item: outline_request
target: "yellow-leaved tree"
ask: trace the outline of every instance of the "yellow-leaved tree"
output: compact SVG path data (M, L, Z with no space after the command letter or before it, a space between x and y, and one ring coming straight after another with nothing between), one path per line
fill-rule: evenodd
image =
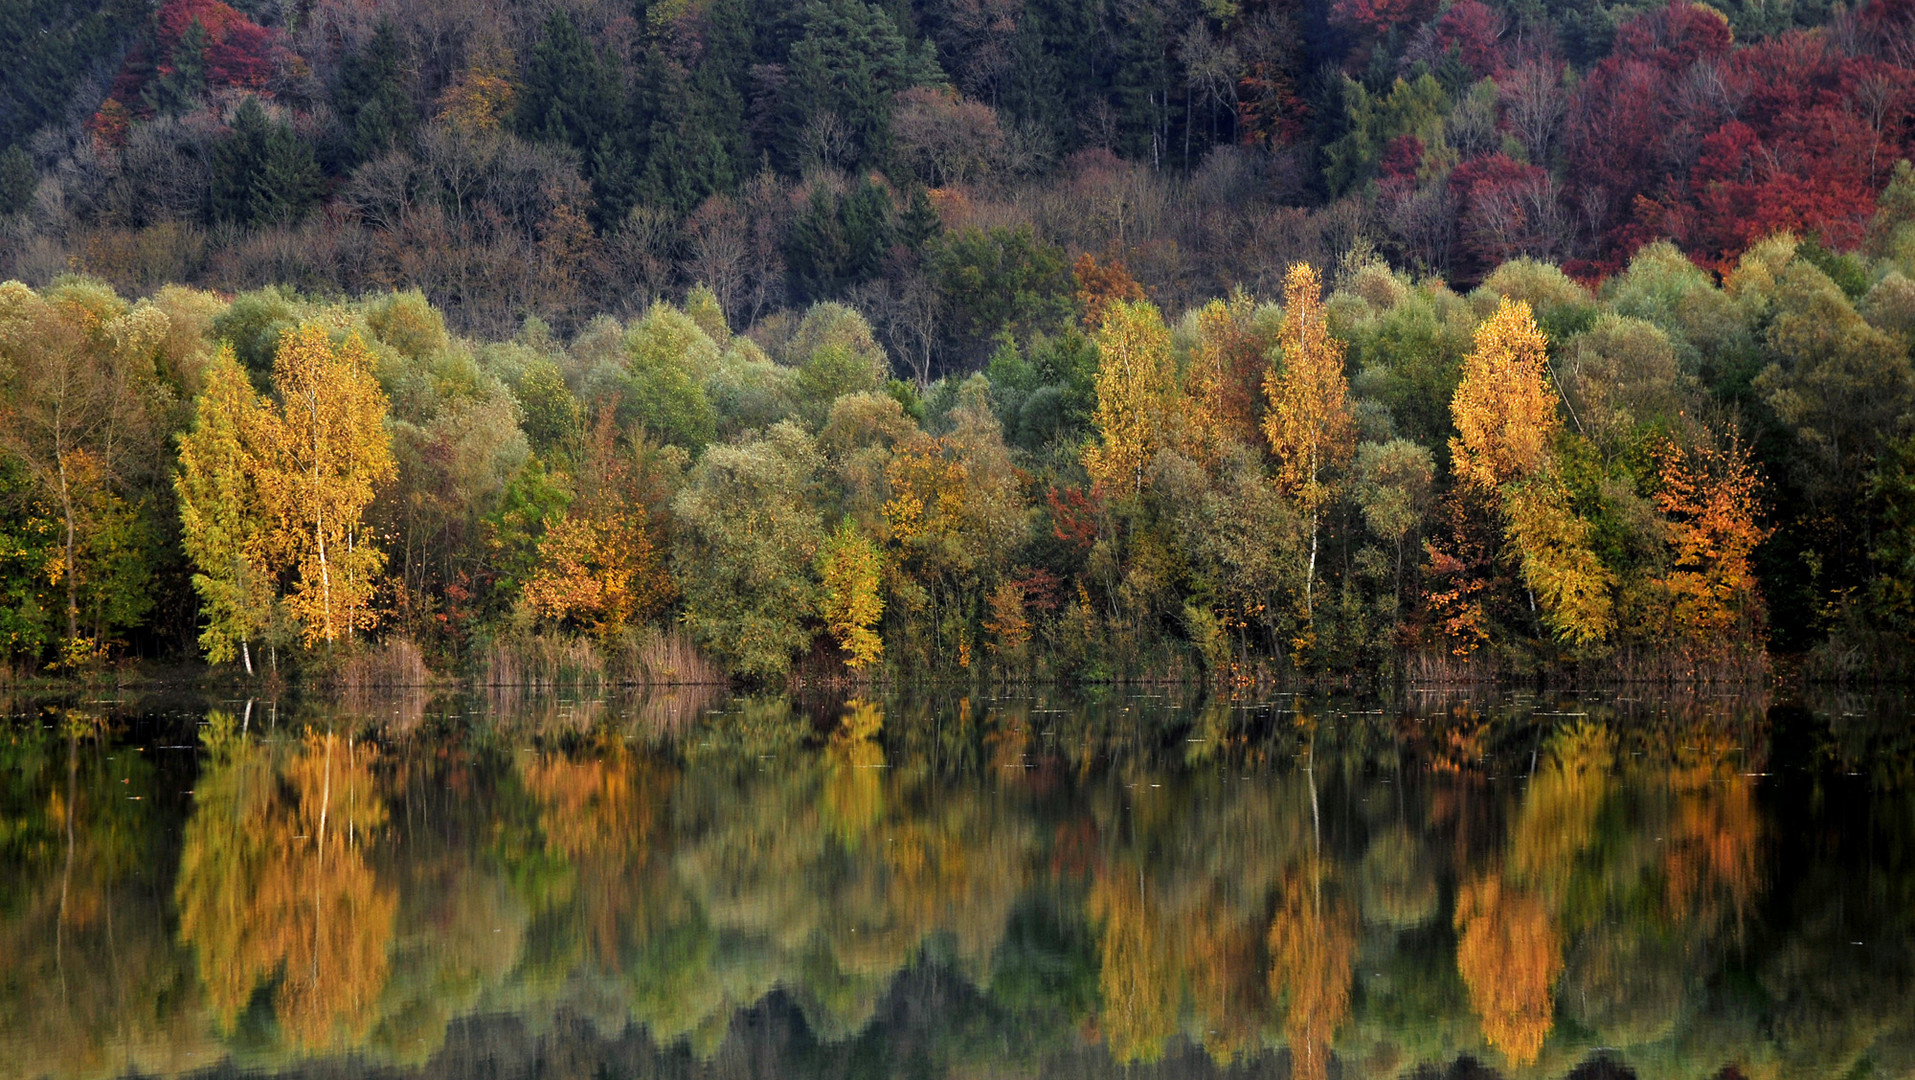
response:
M821 612L824 622L846 657L846 666L858 671L883 657L883 641L874 628L883 616L882 575L882 552L847 517L819 548L818 567L822 587Z
M273 576L264 561L264 520L255 481L260 466L258 432L263 405L230 346L225 346L207 368L192 427L179 441L179 471L175 480L184 550L197 568L191 580L200 597L204 628L198 640L210 663L226 663L238 656L250 676L253 672L249 642L267 627L273 599Z
M1503 300L1497 311L1479 326L1450 410L1459 435L1450 440L1453 468L1460 483L1497 496L1507 537L1520 555L1524 579L1548 627L1560 638L1580 646L1603 640L1613 626L1612 595L1614 577L1589 546L1589 524L1571 506L1570 493L1557 471L1552 445L1561 432L1555 394L1548 380L1546 344L1526 302Z
M272 563L291 570L294 582L284 602L300 623L306 644L331 643L377 624L371 601L385 557L361 519L378 486L394 480L396 469L385 424L388 402L374 375L374 360L356 334L336 345L324 326L309 322L284 333L274 362L273 381L278 400L267 404L259 421L257 484L268 524L263 545Z
M1322 511L1332 498L1331 474L1349 462L1355 447L1355 424L1348 400L1344 343L1329 333L1318 271L1304 262L1291 265L1285 279L1285 317L1278 337L1283 365L1271 367L1265 375L1265 392L1269 405L1262 428L1279 463L1277 478L1280 488L1297 502L1310 523L1311 540L1305 590L1306 614L1313 614L1313 587Z
M1157 308L1147 302L1118 301L1107 306L1094 337L1099 351L1099 364L1095 379L1097 402L1093 416L1099 439L1085 448L1083 460L1096 489L1135 494L1141 491L1146 467L1167 438L1169 421L1178 400L1177 368L1170 350L1170 335Z

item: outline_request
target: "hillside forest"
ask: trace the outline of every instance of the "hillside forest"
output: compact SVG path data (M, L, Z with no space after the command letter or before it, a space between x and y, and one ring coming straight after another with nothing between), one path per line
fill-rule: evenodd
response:
M1903 675L1915 624L1915 168L1915 0L1836 4L1206 0L949 0L511 4L29 0L0 14L0 287L0 640L13 672L73 673L132 658L539 682L971 672L1093 680L1149 673L1233 680L1385 670L1745 678L1783 659L1818 677Z

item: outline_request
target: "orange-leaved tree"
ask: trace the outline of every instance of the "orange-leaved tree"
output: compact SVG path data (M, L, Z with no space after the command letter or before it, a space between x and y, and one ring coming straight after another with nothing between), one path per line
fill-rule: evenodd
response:
M1214 298L1194 315L1195 339L1191 346L1187 383L1191 399L1197 456L1212 464L1229 442L1253 444L1259 435L1259 405L1270 352L1276 342L1267 308L1262 308L1246 294L1238 290L1226 301Z
M633 623L644 620L673 598L674 586L656 542L647 501L647 479L639 459L646 447L622 447L606 410L596 423L578 479L580 489L563 516L549 523L538 547L538 560L522 591L525 603L535 616L581 627L607 640Z
M1751 560L1755 550L1770 533L1759 521L1761 481L1745 447L1732 434L1724 445L1706 441L1687 452L1668 438L1655 448L1659 485L1653 500L1666 523L1674 565L1659 581L1669 600L1671 618L1667 629L1678 641L1705 654L1718 654L1739 645L1758 645L1764 621L1764 608Z
M1570 503L1570 494L1556 470L1553 444L1562 431L1554 391L1548 381L1546 343L1526 303L1505 301L1479 326L1450 408L1458 435L1449 441L1455 477L1464 485L1496 494L1503 512L1505 534L1520 554L1524 579L1554 634L1578 646L1604 639L1613 624L1611 589L1615 578L1589 547L1589 526Z
M1516 1067L1535 1061L1554 1022L1554 986L1564 967L1560 935L1543 901L1534 894L1517 891L1492 874L1464 884L1458 892L1454 922L1458 931L1457 964L1486 1039Z

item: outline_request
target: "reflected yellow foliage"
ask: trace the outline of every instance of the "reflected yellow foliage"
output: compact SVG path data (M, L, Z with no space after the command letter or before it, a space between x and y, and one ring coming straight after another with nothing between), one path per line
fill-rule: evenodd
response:
M1459 932L1457 963L1486 1040L1515 1065L1527 1065L1538 1057L1554 1022L1554 986L1564 967L1560 937L1552 917L1539 896L1510 888L1491 874L1465 884L1458 892L1454 921Z
M1285 876L1268 936L1271 964L1269 980L1271 994L1285 1003L1285 1035L1292 1054L1292 1075L1303 1080L1322 1080L1328 1073L1332 1040L1349 1013L1356 922L1345 903L1325 896L1325 867L1314 859Z
M1113 1058L1121 1062L1156 1061L1163 1056L1166 1041L1176 1030L1180 991L1170 934L1148 896L1142 871L1119 867L1095 875L1089 897L1089 913L1101 925L1099 986L1102 1002L1100 1018L1104 1039Z
M365 858L367 846L387 816L372 773L376 751L330 732L308 735L286 761L277 761L273 748L232 733L230 717L215 722L206 740L214 761L199 784L176 887L181 941L194 949L202 982L218 1026L230 1031L261 987L274 986L272 1001L284 1038L294 1046L315 1049L361 1045L370 1031L388 975L388 951L397 905L396 891L380 883Z

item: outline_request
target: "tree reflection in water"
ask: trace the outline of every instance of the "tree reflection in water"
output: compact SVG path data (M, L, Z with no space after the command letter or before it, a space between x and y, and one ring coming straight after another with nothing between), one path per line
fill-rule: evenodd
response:
M1210 1074L1227 1066L1304 1078L1477 1073L1561 1078L1599 1058L1643 1077L1905 1075L1915 1062L1915 795L1908 728L1896 703L1843 701L1835 709L1728 700L1415 696L1397 705L1207 701L1144 693L1106 696L715 703L517 702L505 713L450 702L392 713L31 709L0 731L0 1078L185 1075L220 1063L277 1073L314 1061L340 1076L393 1066L427 1075L530 1074L543 1061L610 1074L728 1075L749 1061L760 1075Z

